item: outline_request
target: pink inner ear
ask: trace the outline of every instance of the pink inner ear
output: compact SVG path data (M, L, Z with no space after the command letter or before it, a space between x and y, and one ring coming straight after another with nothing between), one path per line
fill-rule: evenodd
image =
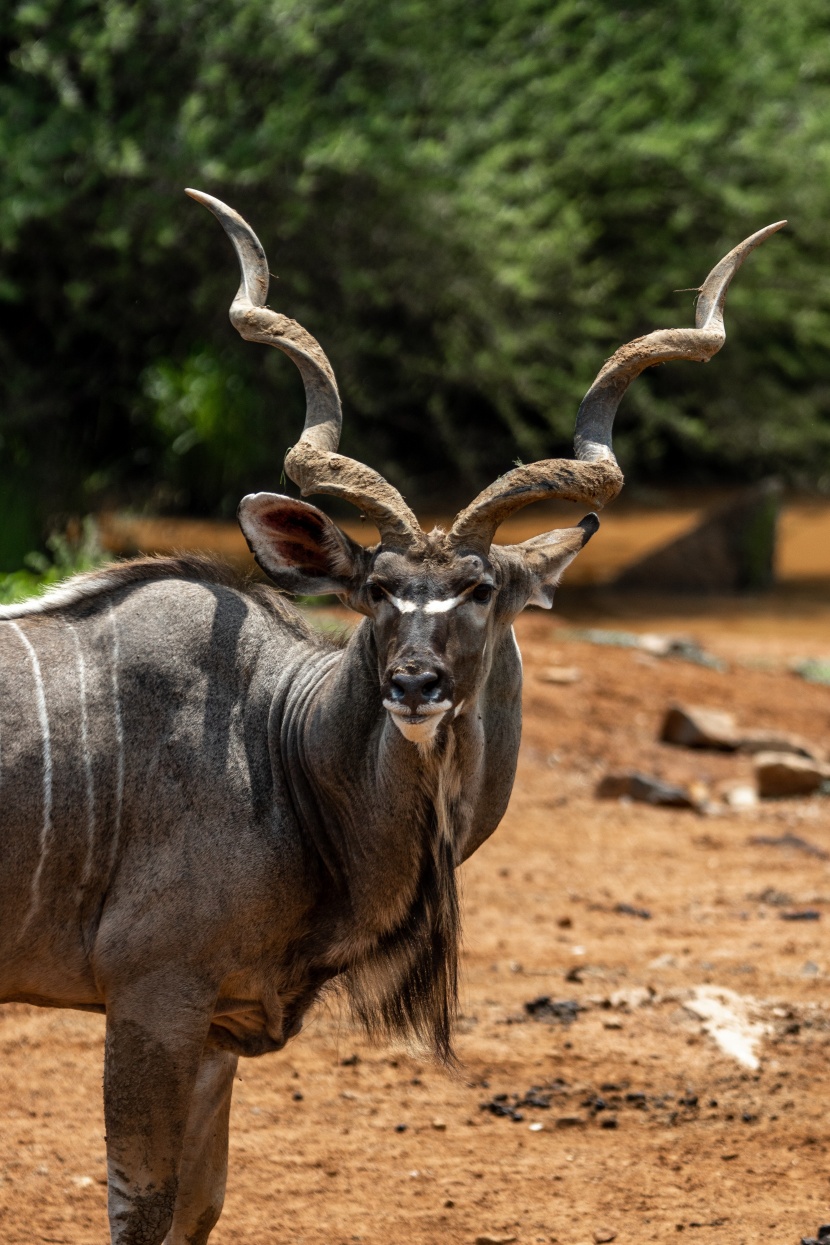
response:
M291 566L304 573L317 578L331 574L330 557L325 547L325 520L311 509L305 506L294 506L288 501L259 509L254 522L262 531L264 549L256 550L266 561L269 556L285 566Z

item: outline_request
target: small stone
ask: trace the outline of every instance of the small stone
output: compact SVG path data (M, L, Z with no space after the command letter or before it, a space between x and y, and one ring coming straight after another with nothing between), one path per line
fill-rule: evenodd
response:
M72 1177L72 1183L79 1188L86 1188L90 1187L95 1183L92 1177L85 1175L83 1176L76 1176Z
M446 1122L442 1119L436 1118L432 1120L432 1128L437 1131L446 1131Z
M734 716L728 712L697 707L674 705L667 711L661 728L660 737L661 741L691 748L704 748L728 751L735 751L739 745L739 737Z
M407 1129L407 1125L403 1123L398 1123L400 1124L395 1125L394 1130L397 1133L404 1133Z
M739 809L748 809L756 807L758 802L758 795L755 787L744 783L729 783L719 791L724 801L730 808Z
M475 1237L475 1245L510 1245L518 1239L515 1235L502 1235L482 1234Z
M451 1199L446 1199L443 1204L445 1208L451 1209L455 1207L455 1202Z
M596 788L596 796L601 799L618 799L625 798L644 803L674 807L697 808L699 803L686 788L676 786L664 782L658 778L633 771L606 774Z
M618 1128L618 1122L616 1117L612 1116L604 1116L600 1121L600 1127L603 1129L612 1130Z
M562 1129L580 1126L584 1124L583 1118L578 1115L568 1115L557 1118L556 1123L556 1127Z
M546 668L539 672L537 677L543 682L556 685L567 685L575 683L581 679L582 675L581 668L574 666L555 666Z
M616 1239L618 1233L614 1230L609 1228L596 1228L593 1233L593 1239L596 1245L606 1245Z
M763 798L778 798L811 794L819 790L830 775L830 767L805 757L779 752L762 752L756 755L754 765L759 794Z
M822 749L803 737L792 732L769 730L742 730L740 733L739 752L754 754L765 751L793 754L821 762L826 758Z

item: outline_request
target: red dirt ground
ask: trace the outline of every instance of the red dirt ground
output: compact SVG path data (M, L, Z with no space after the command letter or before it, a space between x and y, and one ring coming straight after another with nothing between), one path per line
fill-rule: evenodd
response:
M285 1053L242 1063L234 1100L228 1197L215 1245L473 1244L480 1235L528 1243L688 1241L709 1245L795 1244L830 1219L830 1065L830 861L793 845L753 844L752 838L792 836L830 852L830 798L816 796L712 815L594 799L595 783L608 768L631 766L680 781L718 782L751 773L749 758L688 752L655 742L661 715L671 700L731 709L750 726L781 726L830 745L830 688L807 685L786 669L789 657L830 655L830 606L782 600L745 606L663 603L659 615L642 604L578 606L580 624L685 631L730 662L727 672L569 639L562 615L527 614L517 627L526 669L526 719L518 780L504 825L463 869L466 945L460 1036L461 1073L453 1078L413 1054L368 1047L332 1001L318 1009ZM0 1240L6 1245L57 1242L85 1245L106 1240L103 1127L100 1099L103 1023L100 1018L12 1005L0 1010ZM688 1008L689 991L706 983L736 992L766 1029L754 1072L722 1052ZM497 1094L524 1096L535 1085L550 1105L521 1107L519 1121L480 1109ZM523 1004L544 995L582 1005L572 1023L529 1017ZM544 683L539 673L551 665L579 666L582 678L567 687ZM817 921L784 921L781 914L809 907L821 913ZM650 918L617 911L618 903L649 911Z

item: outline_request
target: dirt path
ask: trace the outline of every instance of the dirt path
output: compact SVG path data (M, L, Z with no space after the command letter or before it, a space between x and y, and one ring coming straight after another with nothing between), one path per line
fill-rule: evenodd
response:
M367 1047L332 1003L315 1011L304 1033L280 1055L243 1063L234 1098L229 1191L216 1245L472 1244L477 1236L578 1245L600 1239L632 1244L691 1240L706 1245L794 1244L830 1219L830 1066L830 860L798 847L798 840L830 853L830 798L775 802L747 812L711 816L594 799L595 782L608 766L634 765L671 779L716 782L750 772L748 759L688 753L654 742L662 709L673 699L732 709L753 726L784 726L830 745L830 689L806 685L784 668L787 656L830 653L825 613L786 626L753 608L693 618L679 605L674 617L731 663L726 672L568 640L561 620L535 613L518 628L526 669L526 721L519 777L510 810L500 830L464 869L466 944L460 1075L454 1079L405 1053ZM0 1240L6 1245L105 1241L104 1143L100 1104L102 1024L98 1018L12 1006L0 1010ZM748 1036L731 1038L746 1063L723 1051L695 1013L718 1004L749 1024ZM583 677L568 687L544 683L539 672L555 663L579 666ZM566 1005L528 1014L525 1004L544 996ZM783 915L811 908L819 920L789 921ZM751 842L790 835L789 846Z

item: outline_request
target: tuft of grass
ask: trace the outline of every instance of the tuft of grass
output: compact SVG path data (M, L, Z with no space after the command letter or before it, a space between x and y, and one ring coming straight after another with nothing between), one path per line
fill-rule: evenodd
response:
M47 554L37 551L29 552L24 558L24 568L0 575L0 604L10 604L39 595L51 586L75 574L93 569L112 559L101 547L94 519L87 517L77 527L77 531L54 533L46 540Z

